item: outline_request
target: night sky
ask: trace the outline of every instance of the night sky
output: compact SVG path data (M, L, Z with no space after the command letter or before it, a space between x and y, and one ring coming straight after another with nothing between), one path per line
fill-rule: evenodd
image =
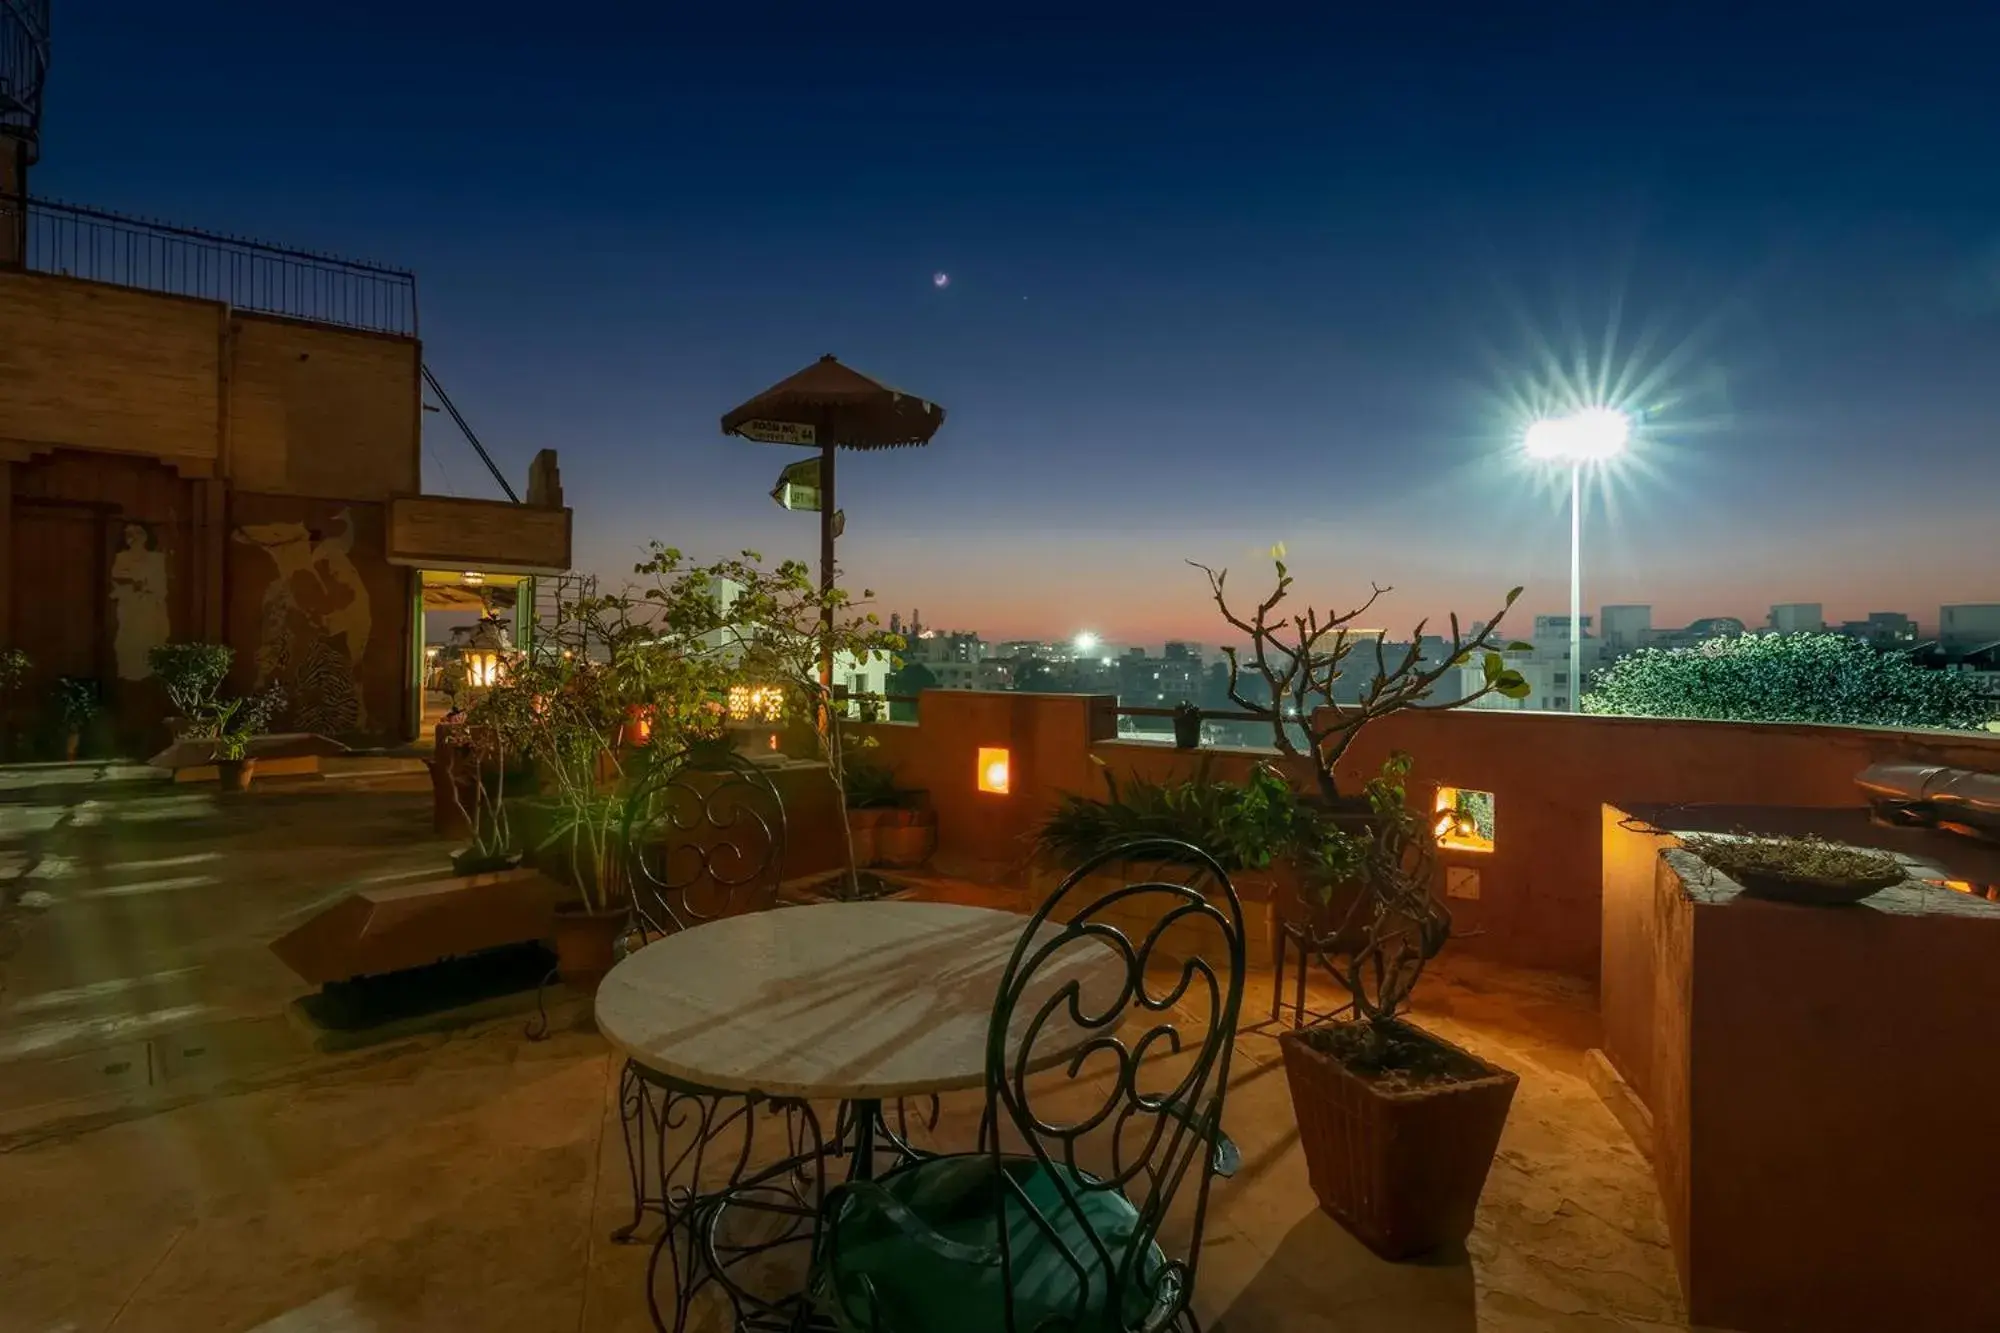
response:
M519 486L538 447L558 448L584 566L618 576L651 536L702 554L816 552L814 519L780 512L765 495L794 451L721 438L720 413L825 351L951 411L934 446L842 463L846 581L928 621L1004 637L1092 629L1117 642L1224 638L1186 557L1236 567L1247 586L1271 543L1284 541L1305 589L1337 599L1394 583L1377 624L1488 610L1509 584L1528 584L1524 612L1567 608L1567 488L1518 460L1518 433L1537 408L1605 397L1646 414L1637 456L1595 484L1586 531L1586 603L1651 601L1657 625L1718 613L1759 621L1771 601L1823 601L1831 618L2000 598L2000 6L1927 20L1921 6L1380 6L1336 20L1178 18L1161 6L1088 22L880 8L511 3L188 4L59 0L39 193L415 268L428 360ZM444 417L426 416L426 484L435 491L498 493Z

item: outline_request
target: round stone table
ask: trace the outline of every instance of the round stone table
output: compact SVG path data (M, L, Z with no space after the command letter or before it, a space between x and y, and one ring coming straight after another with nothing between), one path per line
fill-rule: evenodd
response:
M790 1221L782 1240L809 1239L823 1201L824 1162L829 1152L848 1157L850 1179L873 1176L878 1136L904 1157L918 1155L883 1120L883 1102L985 1085L988 1028L1004 971L1030 921L1020 914L964 906L891 900L778 908L719 920L655 940L616 965L602 981L594 1004L598 1029L629 1061L620 1096L635 1197L634 1221L613 1236L628 1239L649 1207L666 1218L648 1266L648 1299L656 1329L685 1331L694 1291L713 1279L729 1294L738 1325L790 1326L810 1309L803 1292L762 1298L730 1277L738 1258L771 1248L769 1243L717 1249L722 1209L759 1209ZM1074 982L1082 1014L1103 1017L1122 1005L1128 972L1122 956L1095 939L1074 937L1037 967L1012 1013L1009 1070L1012 1077L1020 1036L1049 998ZM1100 1032L1075 1025L1062 1001L1035 1036L1029 1071L1060 1064ZM747 1172L761 1100L783 1119L787 1157ZM727 1142L728 1179L718 1186L705 1180L701 1163L712 1142ZM660 1199L646 1200L648 1124L658 1136ZM677 1278L671 1315L657 1301L657 1273L668 1254ZM821 1137L814 1100L842 1102L832 1143ZM667 1180L693 1163L685 1186ZM1065 928L1049 922L1039 931L1051 938ZM645 1083L666 1100L654 1108ZM670 1133L690 1141L670 1150Z
M701 1088L779 1098L840 1100L867 1103L985 1085L987 1032L1003 972L1029 921L1009 912L938 903L878 901L781 908L719 920L654 941L618 964L602 981L595 1003L597 1026L610 1043L643 1069ZM1111 1011L1128 979L1125 963L1113 950L1091 939L1069 941L1037 969L1013 1014L1015 1040L1051 993L1075 981L1085 1015ZM1064 1004L1036 1036L1030 1071L1060 1063L1097 1033L1071 1023ZM1048 922L1040 930L1051 938L1064 927Z

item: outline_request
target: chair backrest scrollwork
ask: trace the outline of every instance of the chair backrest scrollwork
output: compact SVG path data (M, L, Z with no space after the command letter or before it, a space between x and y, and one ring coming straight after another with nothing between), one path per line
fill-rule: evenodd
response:
M1086 1304L1115 1312L1108 1329L1154 1329L1181 1315L1191 1295L1210 1183L1227 1149L1220 1121L1243 990L1244 930L1241 904L1225 870L1211 857L1187 843L1153 838L1108 851L1079 865L1035 913L1003 976L988 1035L986 1137L997 1168L1023 1144L1040 1165L1037 1199L1029 1199L1013 1174L998 1169L1003 1264L1011 1264L1006 1217L1010 1206L1060 1250L1077 1280L1080 1323ZM1184 1252L1155 1259L1162 1221L1183 1186L1193 1189L1193 1223ZM1166 862L1183 882L1153 879L1101 891L1093 877L1105 869ZM1085 993L1074 951L1108 949L1123 973ZM1115 1190L1133 1205L1110 1235L1090 1195ZM1047 1041L1074 1044L1078 1028L1089 1034L1073 1054L1047 1069Z
M768 774L739 755L718 747L699 747L655 757L627 799L624 836L630 864L635 932L662 935L715 919L774 907L782 879L787 830L783 803Z

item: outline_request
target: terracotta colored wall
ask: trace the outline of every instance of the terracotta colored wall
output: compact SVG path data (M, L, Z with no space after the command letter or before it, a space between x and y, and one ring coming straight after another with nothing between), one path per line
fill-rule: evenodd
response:
M1599 1002L1605 1055L1642 1101L1652 1108L1660 1093L1655 1085L1655 1034L1659 1024L1655 991L1657 935L1656 881L1661 872L1659 851L1676 840L1641 828L1626 828L1625 813L1615 806L1602 806L1600 842L1603 860L1603 884Z
M1921 914L1866 904L1847 910L1814 909L1748 899L1692 903L1665 865L1659 881L1658 1009L1664 1022L1656 1058L1666 1116L1656 1123L1662 1181L1694 1323L1744 1330L1933 1331L2000 1328L2000 1285L1992 1278L1989 1234L1993 1201L2000 1196L2000 1138L1984 1130L1982 1111L2000 1101L2000 1065L1985 1056L1994 1042L1991 979L2000 968L2000 907L1953 893L1935 895L1946 911Z
M1368 728L1342 765L1343 781L1355 786L1394 749L1408 750L1415 758L1413 799L1430 802L1439 783L1495 793L1496 849L1491 853L1446 853L1446 861L1479 866L1483 880L1480 900L1451 902L1455 918L1469 933L1462 947L1519 964L1595 977L1599 969L1602 884L1601 805L1628 801L1827 806L1855 805L1854 775L1872 762L1898 757L2000 770L2000 737L1872 729L1640 719L1469 709L1452 712L1398 714Z
M1853 776L1870 762L1898 756L2000 770L2000 737L1867 729L1610 718L1488 710L1399 714L1370 727L1340 767L1342 785L1353 791L1397 748L1414 754L1412 801L1429 807L1439 783L1492 792L1496 798L1496 848L1493 852L1446 851L1441 861L1480 870L1479 898L1449 901L1464 938L1454 947L1522 965L1593 977L1599 973L1603 912L1602 805L1622 801L1741 803L1835 807L1855 804ZM1103 697L932 691L923 696L916 725L883 724L865 729L884 741L878 754L907 784L931 791L940 813L940 866L995 877L1025 866L1033 830L1060 790L1102 794L1103 781L1092 755L1119 773L1161 777L1190 773L1205 757L1216 775L1238 776L1269 753L1220 750L1188 754L1160 746L1117 741ZM973 790L976 749L983 744L1010 747L1014 791L1006 798Z
M990 880L1025 870L1034 830L1061 790L1098 790L1090 756L1092 740L1110 735L1116 727L1106 696L931 691L922 693L916 726L886 723L858 729L882 741L875 757L892 767L903 785L927 791L938 816L939 846L935 864L948 873ZM1010 756L1010 793L1003 795L979 792L976 785L977 755L981 747L1006 748Z

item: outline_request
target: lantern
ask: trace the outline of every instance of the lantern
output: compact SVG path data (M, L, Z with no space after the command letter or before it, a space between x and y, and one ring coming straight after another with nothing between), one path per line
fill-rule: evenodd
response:
M749 758L773 761L782 758L780 736L784 727L786 694L782 687L762 684L738 684L730 687L727 696L728 729L735 734L737 751Z
M465 669L468 688L489 689L500 683L505 674L505 658L512 653L511 644L504 624L495 617L487 616L477 623L461 654Z

